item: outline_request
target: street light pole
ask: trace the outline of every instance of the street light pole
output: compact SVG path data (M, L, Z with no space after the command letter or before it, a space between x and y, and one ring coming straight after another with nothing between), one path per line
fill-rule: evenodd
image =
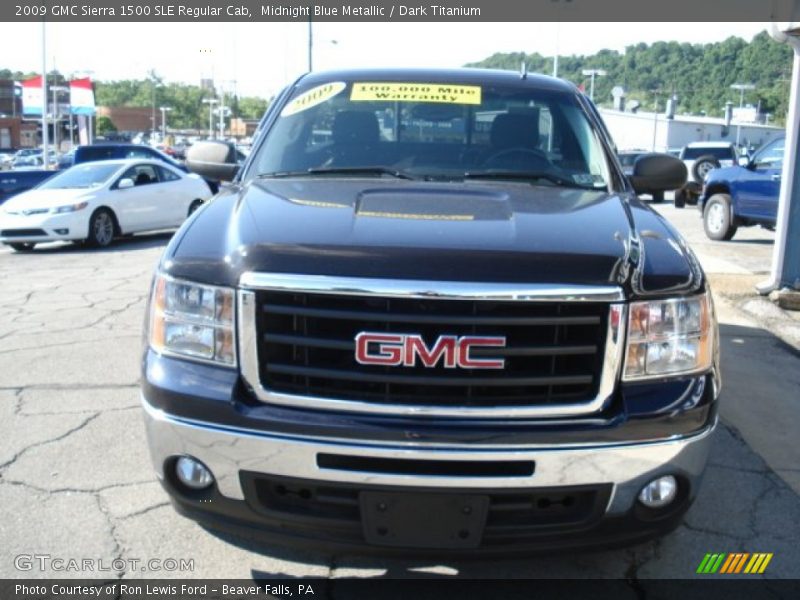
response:
M308 28L308 72L312 72L313 68L313 31L311 13L314 7L311 7L309 11Z
M54 149L57 154L59 150L58 132L60 117L57 93L69 90L69 87L54 85L49 88L52 93L53 117L53 127L54 125L53 139Z
M584 69L581 73L585 76L590 76L590 99L593 103L594 95L595 81L595 77L598 76L602 77L607 75L606 71L602 69Z
M172 107L162 106L158 108L161 110L162 122L162 143L166 138L166 112L172 111Z
M47 82L46 59L46 25L44 21L42 23L41 41L42 57L42 118L41 116L42 125L43 164L45 169L48 167L48 153L49 139L47 121Z
M209 139L215 139L214 133L213 120L213 108L214 104L219 103L218 99L214 98L206 98L201 101L209 105Z
M737 121L737 136L736 140L737 152L740 144L741 130L741 110L744 105L744 94L746 90L754 90L756 86L753 84L732 84L729 88L740 91L740 115Z

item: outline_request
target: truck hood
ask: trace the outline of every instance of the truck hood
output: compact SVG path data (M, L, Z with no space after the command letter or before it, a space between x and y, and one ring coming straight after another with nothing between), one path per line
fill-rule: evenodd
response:
M651 210L625 196L598 191L502 182L435 183L380 179L341 179L323 178L263 179L224 191L178 232L167 250L161 267L175 276L233 286L243 272L251 271L420 280L634 286L642 294L695 285L690 254L675 232ZM637 213L648 226L643 238L634 224ZM648 269L646 257L651 246L659 257Z

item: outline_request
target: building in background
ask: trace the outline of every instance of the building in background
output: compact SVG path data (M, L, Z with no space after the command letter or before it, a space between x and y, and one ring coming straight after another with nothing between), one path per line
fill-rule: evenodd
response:
M709 141L718 141L736 143L738 138L740 146L757 147L784 133L783 128L752 122L738 122L734 119L681 115L668 116L668 113L632 112L601 108L599 110L619 150L644 150L660 152L681 148L690 142Z

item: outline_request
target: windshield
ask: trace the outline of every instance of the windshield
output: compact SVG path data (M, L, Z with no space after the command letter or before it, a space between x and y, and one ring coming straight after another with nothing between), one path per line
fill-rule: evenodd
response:
M253 161L249 174L263 177L294 176L398 176L432 180L498 179L527 180L534 184L606 189L610 179L605 152L577 99L569 94L533 88L529 85L499 86L456 85L447 83L347 82L340 80L297 92L284 106Z
M119 170L120 164L85 164L70 168L59 174L43 182L38 188L43 189L89 188L102 186L113 174Z

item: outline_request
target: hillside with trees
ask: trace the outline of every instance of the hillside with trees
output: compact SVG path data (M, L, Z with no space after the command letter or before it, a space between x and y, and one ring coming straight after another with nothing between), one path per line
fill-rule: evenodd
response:
M771 113L773 120L782 123L787 112L792 63L792 50L786 45L775 42L765 30L749 42L734 36L718 43L700 44L669 42L642 43L626 47L625 51L602 50L591 56L559 56L559 76L589 90L589 79L581 74L582 69L605 69L608 74L595 80L595 102L602 106L612 106L611 88L618 85L626 89L628 101L638 100L643 110L653 110L657 97L659 109L663 111L666 98L675 94L678 99L678 113L723 115L726 100L739 105L740 95L729 87L737 83L753 83L757 89L745 93L745 104L761 105L762 112ZM467 66L507 69L518 71L523 61L530 72L552 74L553 58L536 53L496 53L479 62Z

